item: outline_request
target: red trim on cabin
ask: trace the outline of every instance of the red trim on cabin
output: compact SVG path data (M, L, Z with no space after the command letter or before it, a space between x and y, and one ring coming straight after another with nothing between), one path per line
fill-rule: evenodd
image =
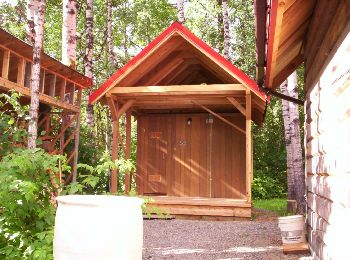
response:
M274 43L274 37L276 26L276 22L277 10L278 0L271 0L270 3L270 11L268 29L267 50L266 57L267 55L266 67L265 82L265 86L269 88L271 88L272 87L270 83L271 62L272 58Z
M118 70L108 79L95 91L89 96L89 103L93 103L97 101L108 89L111 85L129 69L133 66L149 52L159 44L163 40L174 31L177 31L185 35L191 41L202 50L210 55L215 59L214 62L218 63L234 74L240 81L244 83L252 90L261 98L265 100L267 98L265 94L259 90L257 83L248 76L242 71L235 66L219 54L213 49L208 45L196 36L180 23L176 21L164 31L138 54L133 58L124 66Z

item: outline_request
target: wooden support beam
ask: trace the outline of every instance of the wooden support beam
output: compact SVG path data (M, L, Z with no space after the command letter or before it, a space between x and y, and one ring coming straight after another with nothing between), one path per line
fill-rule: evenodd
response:
M115 101L116 102L118 101L116 101L111 97L107 97L107 102L111 112L112 120L112 121L116 121L118 119L117 116L118 106L118 102L116 105Z
M49 92L49 96L53 97L55 96L56 80L57 79L56 75L52 75L52 78L50 83Z
M126 160L130 159L131 149L131 110L128 110L126 113L126 141L125 154L125 158ZM130 173L125 175L125 193L129 193L131 188L131 173L132 175L131 171Z
M64 79L61 84L60 87L60 101L63 103L65 103L65 93L66 89L67 81Z
M39 93L39 101L54 107L62 109L67 111L76 113L80 111L80 108L76 106L62 102L54 98L42 93ZM25 96L30 97L30 88L25 87L18 84L10 81L6 79L0 77L0 88L5 88L3 89L9 90L13 89L18 92L24 95Z
M46 75L45 77L46 71L42 69L41 68L40 74L42 74L42 77L40 77L40 82L39 89L40 93L44 94L45 92L45 79Z
M76 182L77 176L77 168L78 158L79 144L80 132L81 118L81 114L80 112L77 116L77 123L75 132L74 143L74 152L75 154L73 163L72 174L72 181L75 182ZM80 101L81 99L82 93L81 88L78 92L78 95L77 100Z
M118 138L119 134L119 121L118 119L113 121L113 131L112 150L112 161L115 162L118 158L118 146L119 142ZM113 169L111 172L110 181L110 192L112 193L116 193L118 190L118 173L117 169Z
M77 128L74 132L73 130L73 133L69 136L67 140L65 140L65 144L64 142L62 149L61 147L62 151L61 149L60 154L62 154L67 145L68 145L73 138L75 138L77 132Z
M211 110L205 106L201 104L194 100L192 100L192 104L193 103L199 106L214 116L231 126L235 129L239 131L244 134L246 133L245 131L228 120Z
M60 133L56 136L52 143L52 145L53 147L55 143L63 136L65 131L70 127L73 122L77 119L78 115L79 114L75 114L66 124L62 126Z
M118 120L123 114L124 113L131 108L133 104L134 104L136 100L134 99L130 99L128 100L127 100L125 104L119 109L118 108L117 115Z
M26 62L24 58L19 58L18 66L17 77L17 84L22 85L20 86L24 86L25 74L25 70Z
M115 94L118 96L143 96L158 95L156 96L163 95L187 95L206 94L210 95L211 94L220 94L217 92L228 94L232 94L238 91L244 91L247 89L241 84L215 84L213 85L183 85L161 86L147 86L125 87L116 87L111 90L107 93L107 97L113 95L111 94Z
M246 190L247 202L250 203L251 201L251 189L252 169L252 153L251 132L251 121L252 123L251 116L251 94L249 90L247 90L246 95Z
M227 98L232 105L236 108L245 116L246 116L246 110L235 98L231 97L227 97Z
M8 79L9 66L10 56L10 51L6 50L4 50L3 53L3 57L2 72L1 77L7 79Z

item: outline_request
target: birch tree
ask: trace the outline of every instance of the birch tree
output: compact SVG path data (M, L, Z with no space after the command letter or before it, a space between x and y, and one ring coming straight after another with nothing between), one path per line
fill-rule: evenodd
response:
M85 55L84 59L85 75L86 76L90 78L93 78L93 39L94 41L93 34L93 0L86 0L86 34L87 39ZM93 106L88 103L88 98L90 93L89 91L86 97L86 102L87 106L86 109L87 113L86 117L87 123L88 126L93 127L94 125L94 115Z
M36 148L37 133L38 131L37 127L38 121L39 95L40 73L40 67L41 55L43 44L43 39L45 18L46 0L33 0L28 2L28 7L33 14L33 23L34 27L31 27L30 32L31 38L34 32L33 53L33 59L32 64L30 85L31 99L29 114L30 118L28 130L29 137L28 138L28 148L32 150ZM31 29L34 28L34 30Z
M27 0L27 6L26 13L27 19L26 34L27 42L33 46L34 44L35 33L34 14L35 10L39 9L38 8L38 1L31 0Z
M305 177L303 164L301 143L300 134L300 123L298 105L294 103L284 100L282 100L282 113L284 122L286 147L287 153L287 170L288 192L288 200L297 200L297 212L301 214L305 213L305 208L306 204L305 199ZM286 95L296 98L298 98L297 73L293 72L288 78L280 87L281 92Z
M114 48L112 32L112 0L108 0L107 5L107 41L109 53L109 60L112 65L116 68L117 67L117 63L116 58L114 52Z
M177 0L177 4L178 16L178 20L182 25L185 21L184 12L184 0Z
M62 40L62 63L74 69L76 68L76 24L77 8L77 4L76 0L63 0L63 17Z
M227 0L222 0L222 14L223 18L224 36L224 55L225 59L229 60L230 39L229 21L227 4Z

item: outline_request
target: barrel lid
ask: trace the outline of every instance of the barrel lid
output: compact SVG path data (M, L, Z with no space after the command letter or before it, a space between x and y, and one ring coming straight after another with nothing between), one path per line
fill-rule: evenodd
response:
M60 196L56 197L56 201L60 204L73 205L94 206L99 207L112 207L120 205L131 205L140 206L143 204L144 200L140 198L136 197L121 196L109 195L68 195L64 196Z

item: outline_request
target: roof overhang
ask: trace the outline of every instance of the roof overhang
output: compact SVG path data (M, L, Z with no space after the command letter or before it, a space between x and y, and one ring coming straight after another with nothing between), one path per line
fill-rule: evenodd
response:
M297 69L304 60L304 46L305 36L308 30L312 17L315 6L317 2L316 0L255 0L256 35L257 47L257 80L260 84L272 89L277 88L291 73Z

